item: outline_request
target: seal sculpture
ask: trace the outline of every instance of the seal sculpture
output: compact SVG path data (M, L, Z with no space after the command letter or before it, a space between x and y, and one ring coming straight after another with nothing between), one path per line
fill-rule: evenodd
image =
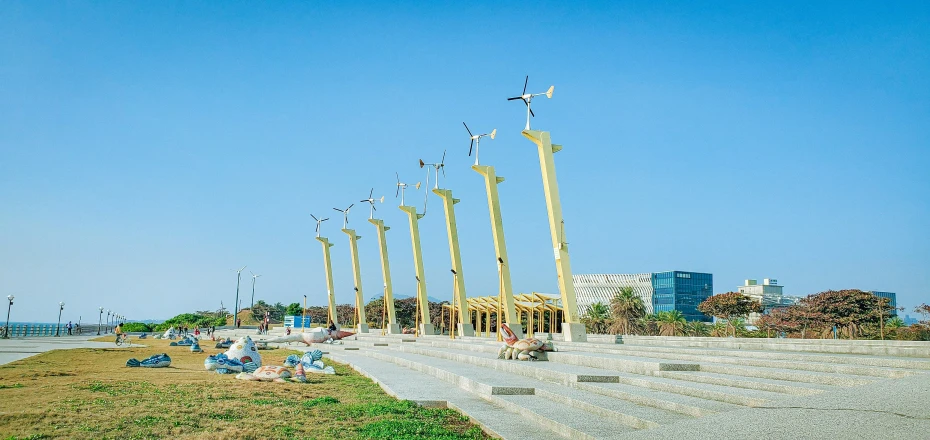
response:
M309 345L316 343L323 343L337 341L355 334L356 333L339 330L331 330L324 328L315 328L309 331L301 333L295 333L281 337L265 340L262 342L271 343L281 343L300 342Z
M531 360L538 360L545 357L539 353L546 351L552 351L552 348L543 341L536 338L532 338L518 339L506 323L502 323L500 327L504 337L505 345L500 348L498 352L498 359Z
M209 371L215 371L219 374L228 374L246 372L253 372L259 367L252 362L244 363L236 359L231 359L221 352L220 354L208 356L204 362L205 369Z
M159 368L170 366L171 360L167 354L161 353L149 357L141 361L134 358L129 359L126 363L126 367L136 367Z

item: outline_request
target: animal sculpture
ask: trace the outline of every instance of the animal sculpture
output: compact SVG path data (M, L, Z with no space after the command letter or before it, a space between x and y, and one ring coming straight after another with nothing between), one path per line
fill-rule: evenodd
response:
M161 353L149 357L141 361L134 358L129 359L126 364L127 367L136 367L159 368L170 366L171 360L167 354Z
M192 346L195 342L196 344L196 339L190 336L186 336L177 342L172 342L168 345L173 346Z
M255 344L249 336L245 336L235 341L224 354L230 359L235 359L243 363L251 362L260 367L262 364L262 359Z
M280 366L264 366L260 367L252 373L241 373L236 376L237 379L259 381L263 381L286 382L291 376L291 372L286 367Z
M300 360L299 365L302 365L305 371L307 372L323 374L335 374L335 369L331 366L327 366L321 361L323 353L319 350L314 350L305 354Z
M301 342L309 346L314 343L321 343L337 341L355 334L356 333L339 330L335 330L331 331L325 328L317 328L301 333L295 333L276 338L266 340L263 342L272 343L280 343Z
M500 327L506 344L499 349L498 354L498 359L531 360L538 360L542 357L539 353L545 351L552 351L552 348L543 341L535 338L518 339L506 323L502 323Z
M225 340L220 340L215 346L215 348L220 349L228 349L232 346L233 342L234 341L230 338L226 338Z
M245 372L249 373L255 371L259 366L251 362L244 363L236 359L230 359L223 353L209 356L204 360L205 369L209 371L215 371L219 374L228 374Z
M192 353L199 353L203 352L198 342L198 341L195 340L191 346L190 350L191 350Z
M162 336L162 339L175 339L175 333L173 328L168 328L170 329L166 330Z

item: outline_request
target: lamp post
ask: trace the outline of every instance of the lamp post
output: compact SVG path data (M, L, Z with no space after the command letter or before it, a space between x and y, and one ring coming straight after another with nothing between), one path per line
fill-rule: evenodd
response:
M11 307L13 303L14 297L13 295L9 295L7 296L8 302L8 313L6 322L6 326L4 328L4 337L9 340L9 334L10 332L9 327L9 323Z
M251 308L254 309L254 303L255 287L256 279L262 275L257 275L253 273L252 274L252 291L251 304Z
M111 310L108 309L107 312L107 326L105 329L105 333L109 333L110 322Z
M63 313L64 303L62 302L59 303L60 308L59 313L58 322L56 330L56 337L60 337L60 326L62 311Z
M99 307L98 326L97 331L97 335L101 335L100 328L102 325L102 314L104 309L103 307Z

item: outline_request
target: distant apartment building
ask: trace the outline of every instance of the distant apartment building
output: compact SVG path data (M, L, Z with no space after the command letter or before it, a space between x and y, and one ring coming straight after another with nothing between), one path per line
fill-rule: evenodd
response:
M765 278L760 285L756 279L746 279L744 285L738 287L737 291L761 303L766 311L779 307L783 307L797 303L801 298L783 295L783 286L778 285L778 280L773 278ZM752 325L758 320L761 315L760 313L751 313L746 320L746 324Z
M690 321L709 321L711 318L698 311L696 306L713 294L713 274L681 271L668 271L666 272L630 274L590 274L574 275L573 279L579 311L582 315L591 304L599 302L607 305L622 287L631 287L636 295L643 299L648 314L665 311L678 310Z
M765 278L760 285L757 280L751 279L746 279L744 285L738 287L738 292L746 295L762 303L764 307L765 313L774 308L791 306L798 303L802 298L797 296L783 295L783 286L779 285L777 279L771 278ZM891 307L896 307L896 294L891 292L868 291L876 296L889 299ZM751 325L755 323L762 314L752 313L746 319L747 324ZM892 311L889 316L897 316L896 311Z

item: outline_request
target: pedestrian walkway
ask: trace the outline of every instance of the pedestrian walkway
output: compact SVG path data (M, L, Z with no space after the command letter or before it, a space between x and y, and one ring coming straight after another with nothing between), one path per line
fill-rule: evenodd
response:
M0 339L0 365L26 358L42 353L53 350L79 348L117 348L113 342L91 342L90 340L100 337L96 335L90 336L39 337Z

